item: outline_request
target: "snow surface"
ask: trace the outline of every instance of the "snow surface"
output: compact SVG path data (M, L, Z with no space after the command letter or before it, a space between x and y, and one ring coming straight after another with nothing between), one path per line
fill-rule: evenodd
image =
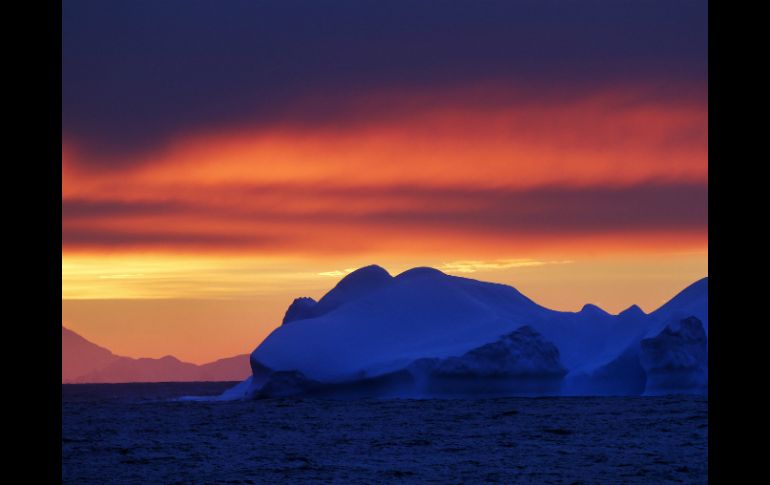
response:
M311 381L338 383L377 377L404 369L417 359L458 357L471 350L493 342L523 326L529 326L558 349L562 363L569 373L567 379L599 373L623 356L638 355L639 341L657 333L679 315L694 315L707 325L707 278L694 283L656 311L646 315L636 304L615 316L593 305L587 305L579 312L559 312L540 306L510 286L448 275L431 268L415 268L393 277L378 266L368 266L351 273L316 303L302 299L300 315L274 330L251 354L251 362L274 371L298 372Z
M708 278L704 278L689 286L661 307L653 312L634 329L633 324L627 327L634 335L627 345L615 349L613 358L612 352L589 364L573 370L567 379L565 391L569 394L622 395L647 393L680 392L706 392L708 367L707 362L698 379L694 370L689 373L673 369L656 371L642 365L642 341L657 338L666 333L666 329L679 328L679 322L693 318L703 324L700 330L703 334L702 348L707 352L708 314ZM693 379L697 383L686 384L687 379ZM629 314L623 311L618 317Z
M706 277L692 284L678 294L668 302L652 313L651 315L655 320L656 324L651 326L646 336L651 337L656 335L662 331L665 326L672 322L678 322L691 316L695 317L702 323L706 336L708 336L708 278Z

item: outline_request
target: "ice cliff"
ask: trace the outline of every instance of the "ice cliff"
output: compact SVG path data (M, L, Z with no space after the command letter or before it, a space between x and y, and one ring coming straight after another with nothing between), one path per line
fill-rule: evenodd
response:
M667 325L657 336L641 340L640 362L646 373L647 379L644 394L693 393L706 393L708 386L708 349L706 333L701 321L695 317L688 317L678 322Z

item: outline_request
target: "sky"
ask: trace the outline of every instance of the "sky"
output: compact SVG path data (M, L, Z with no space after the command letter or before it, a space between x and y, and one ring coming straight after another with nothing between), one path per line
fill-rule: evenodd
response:
M449 274L511 284L545 307L576 312L588 301L615 313L635 303L650 312L708 272L708 161L707 2L694 1L318 1L308 0L208 2L203 0L110 2L71 0L62 5L62 324L121 355L155 357L169 354L198 363L250 351L277 325L295 296L320 297L356 267L377 263L394 274L415 266L433 266Z

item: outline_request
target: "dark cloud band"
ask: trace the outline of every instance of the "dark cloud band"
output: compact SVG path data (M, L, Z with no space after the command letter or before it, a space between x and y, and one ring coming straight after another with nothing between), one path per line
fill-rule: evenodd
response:
M707 2L635 1L612 2L592 0L578 2L526 1L397 1L347 0L321 3L314 0L230 1L225 4L198 0L111 2L72 0L63 4L62 79L63 135L84 144L102 162L134 159L130 155L154 148L181 134L248 123L269 125L278 122L333 124L345 110L334 109L348 97L385 90L408 92L489 81L523 87L544 97L642 83L651 84L675 97L705 86L707 59ZM297 100L308 100L307 109L297 108Z

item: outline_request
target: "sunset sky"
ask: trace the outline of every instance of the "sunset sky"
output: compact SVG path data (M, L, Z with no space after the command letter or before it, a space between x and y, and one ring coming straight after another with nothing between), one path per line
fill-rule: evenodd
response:
M520 1L165 1L102 2L77 0L63 3L62 72L62 324L121 355L155 357L168 354L199 363L250 351L277 325L295 296L320 297L351 269L376 262L394 274L414 266L433 266L448 273L509 284L549 308L576 311L589 301L615 313L635 303L650 312L692 282L708 275L708 162L707 3L692 1Z

